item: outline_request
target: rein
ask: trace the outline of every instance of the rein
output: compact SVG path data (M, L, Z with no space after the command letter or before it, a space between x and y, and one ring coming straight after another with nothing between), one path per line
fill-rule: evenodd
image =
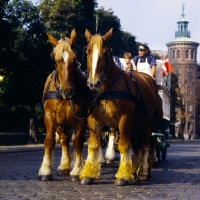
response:
M108 65L110 60L110 56L109 51L110 53L108 46L107 48L106 43L103 39L102 37L103 43L104 45L105 43L105 48L106 48L108 53L106 61L106 65L102 79L102 83L105 79L106 81L106 78L108 70Z
M51 76L50 75L50 79L46 88L46 90L44 94L44 101L48 99L54 99L52 98L59 99L64 99L61 94L61 92L58 78L56 70L53 70L53 72ZM53 79L54 83L54 85L56 89L56 91L49 91L50 85ZM83 78L85 78L84 74L81 71L80 66L81 66L80 62L77 62L77 67L80 71L83 76ZM75 96L77 96L78 92L75 92L71 98L67 98L67 100L69 100L73 98ZM76 77L73 79L77 79ZM75 74L76 76L76 73Z

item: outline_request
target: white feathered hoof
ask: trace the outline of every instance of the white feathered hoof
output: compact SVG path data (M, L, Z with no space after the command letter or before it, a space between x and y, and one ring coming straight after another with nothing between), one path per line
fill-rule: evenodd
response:
M100 162L101 167L106 167L106 162Z
M79 177L77 176L71 176L71 178L70 178L72 182L78 182L79 181Z
M112 160L106 159L106 164L113 164L114 162L114 160Z
M52 175L43 175L38 177L39 181L53 181L53 179Z
M80 181L80 185L92 185L94 180L93 178L84 178Z
M137 181L146 182L148 179L148 175L141 175L139 174L137 178Z
M69 175L69 170L63 170L59 169L57 172L57 175Z
M128 183L129 182L124 179L118 179L115 181L115 185L120 186L126 186Z

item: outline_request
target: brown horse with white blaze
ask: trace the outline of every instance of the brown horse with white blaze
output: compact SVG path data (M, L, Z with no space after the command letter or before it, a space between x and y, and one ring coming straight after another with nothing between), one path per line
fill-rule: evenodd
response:
M143 108L137 106L139 101L140 103L141 97L138 93L138 87L139 87L143 96L143 103L149 116L152 116L157 107L157 98L155 81L150 76L140 73L135 72L134 75L127 74L116 66L112 58L111 50L108 44L114 29L110 29L104 36L96 35L98 34L92 36L86 28L85 36L87 40L88 44L86 48L88 73L88 78L87 83L91 90L96 93L93 102L95 106L92 113L88 118L88 126L90 131L90 135L88 147L88 154L86 162L80 173L81 184L92 184L94 179L100 179L100 174L99 155L101 151L100 148L100 131L103 126L108 125L118 128L120 134L119 139L118 147L120 154L120 162L118 170L116 174L116 178L115 185L126 185L128 180L134 179L134 170L131 155L131 145L134 145L130 136L132 128L142 125L146 122L146 130L140 134L144 134L143 139L150 140L151 130L150 122L147 116L143 114L142 124L135 119L139 113L143 113ZM150 148L150 144L144 143L146 149ZM143 167L144 171L148 167ZM143 165L147 165L146 161ZM133 75L137 81L135 81Z
M53 53L53 58L55 62L56 69L53 73L49 75L46 81L43 93L44 115L44 121L46 128L46 137L44 143L44 158L38 174L40 180L52 180L53 168L52 159L53 157L52 152L55 146L55 132L59 133L62 149L61 163L57 170L59 174L69 174L71 158L69 148L69 139L64 134L63 129L57 127L71 128L75 128L75 137L73 141L73 145L75 158L74 166L70 174L72 176L72 180L78 180L78 176L83 164L82 153L84 138L84 134L87 124L87 120L83 117L87 117L87 107L86 92L87 88L86 79L79 68L79 64L76 59L76 52L70 47L74 44L76 37L75 29L73 29L69 38L64 38L58 41L53 36L48 34L49 41L54 47Z

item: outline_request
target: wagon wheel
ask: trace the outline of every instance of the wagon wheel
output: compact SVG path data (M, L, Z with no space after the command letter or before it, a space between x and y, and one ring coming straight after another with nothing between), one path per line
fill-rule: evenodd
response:
M162 160L164 160L165 162L167 154L167 149L166 147L163 151L162 149Z

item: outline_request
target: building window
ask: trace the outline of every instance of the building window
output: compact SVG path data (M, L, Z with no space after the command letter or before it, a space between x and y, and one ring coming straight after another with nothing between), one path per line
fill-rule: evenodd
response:
M180 59L181 57L181 51L179 50L177 50L177 59Z
M191 59L194 59L194 52L195 51L191 50Z
M187 103L187 112L189 115L192 111L192 107L191 103Z
M175 50L173 50L172 53L172 58L175 59Z
M190 72L187 72L187 78L192 81L193 77L193 75L192 71L188 71Z
M186 50L186 53L185 58L188 59L189 59L189 50Z
M177 59L180 59L181 57L181 50L177 50Z

